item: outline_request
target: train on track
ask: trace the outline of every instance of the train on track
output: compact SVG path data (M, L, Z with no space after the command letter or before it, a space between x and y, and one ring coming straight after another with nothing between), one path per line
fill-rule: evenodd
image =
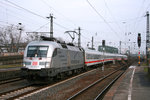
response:
M67 75L85 70L86 68L91 67L94 65L98 65L103 63L104 62L108 62L118 60L127 60L127 56L118 54L105 53L94 50L84 49L81 47L76 46L70 43L69 44L62 42L59 41L53 38L42 37L42 40L40 41L35 41L31 42L27 45L24 53L23 66L21 69L22 76L23 76L29 80L30 81L39 80L43 82L48 80L52 80L57 77L62 77L63 75Z

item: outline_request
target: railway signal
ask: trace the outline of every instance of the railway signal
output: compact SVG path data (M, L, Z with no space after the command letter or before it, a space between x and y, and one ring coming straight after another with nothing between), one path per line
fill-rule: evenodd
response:
M105 57L104 53L105 49L105 40L102 40L103 52L103 62L102 71L104 71L104 61Z
M142 34L138 33L138 37L137 40L139 49L141 46L141 35Z
M105 47L105 40L102 40L102 46Z
M138 64L140 67L140 53L141 41L141 35L142 34L138 33L137 41L139 49L138 56L139 61Z

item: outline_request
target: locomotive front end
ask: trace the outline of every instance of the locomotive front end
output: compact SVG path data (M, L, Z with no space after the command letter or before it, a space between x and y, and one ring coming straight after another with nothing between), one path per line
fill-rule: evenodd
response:
M21 68L22 74L21 76L29 80L35 80L33 79L37 80L42 79L48 77L51 71L50 67L51 63L52 54L53 50L52 46L49 43L37 41L36 42L32 42L28 44L25 50L24 54L23 67Z
M50 66L50 57L47 57L49 46L43 46L37 45L39 46L28 46L26 54L25 54L23 66L29 69L36 69L49 68Z

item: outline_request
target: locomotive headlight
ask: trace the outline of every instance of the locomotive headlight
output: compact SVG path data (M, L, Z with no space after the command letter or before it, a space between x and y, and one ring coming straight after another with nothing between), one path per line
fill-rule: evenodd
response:
M50 66L50 62L45 62L45 68L49 68Z
M23 67L25 67L26 66L24 61L23 63Z
M23 67L25 67L32 64L30 63L32 62L23 62Z

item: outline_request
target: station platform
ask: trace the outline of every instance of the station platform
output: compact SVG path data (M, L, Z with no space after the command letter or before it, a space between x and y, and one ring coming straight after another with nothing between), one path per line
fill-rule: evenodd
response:
M149 76L147 71L147 67L141 66L130 66L126 71L114 84L106 94L103 100L150 100L150 76Z

